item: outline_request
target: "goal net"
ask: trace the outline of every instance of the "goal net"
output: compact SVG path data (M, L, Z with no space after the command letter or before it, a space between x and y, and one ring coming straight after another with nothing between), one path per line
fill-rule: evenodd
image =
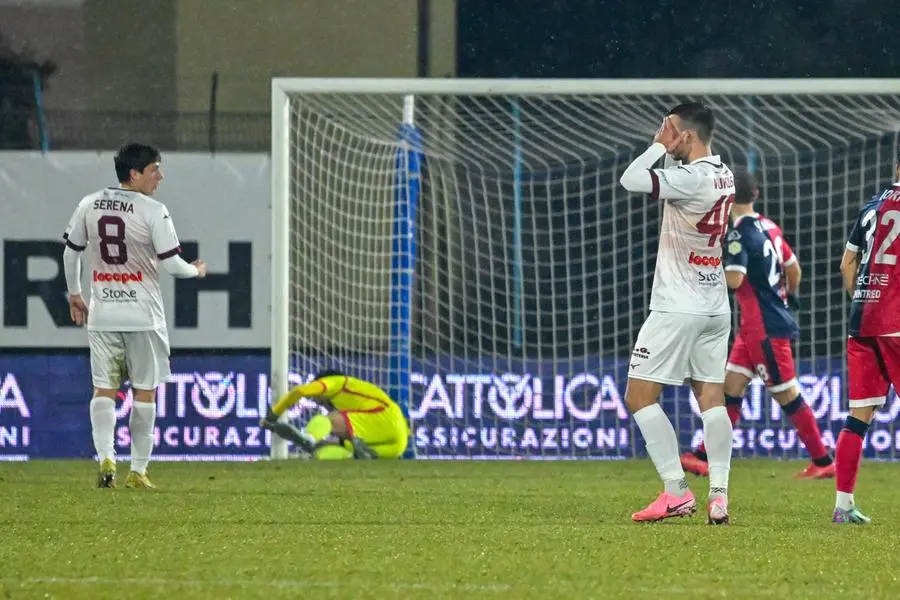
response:
M831 446L846 415L844 345L848 304L837 269L851 220L865 201L892 181L900 127L900 82L872 80L638 81L280 80L273 80L273 386L275 394L323 369L337 368L382 386L409 412L412 449L418 458L623 458L643 455L643 443L623 403L631 347L648 310L662 205L624 190L617 181L630 161L646 148L668 109L684 100L700 100L713 108L718 121L712 149L730 165L754 171L762 193L756 209L779 223L802 264L800 338L795 347L800 385ZM757 380L748 389L741 422L735 428L735 456L806 457L791 426ZM698 442L703 425L688 387L666 390L662 404L675 423L684 451ZM894 457L900 448L893 424L900 406L892 399L867 443L868 456ZM313 408L305 403L289 417L303 421ZM273 455L285 456L285 445L273 441Z

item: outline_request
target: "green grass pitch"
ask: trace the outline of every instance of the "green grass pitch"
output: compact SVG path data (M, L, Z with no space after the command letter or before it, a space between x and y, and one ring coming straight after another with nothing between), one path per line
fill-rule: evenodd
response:
M694 517L656 524L632 524L629 514L649 502L659 487L650 462L404 462L156 463L150 470L158 491L93 489L94 464L83 461L36 462L0 465L0 599L261 598L409 599L418 598L510 599L715 598L900 598L900 516L894 501L900 487L900 465L864 462L858 492L863 510L875 520L871 527L837 526L830 523L834 492L832 481L795 481L801 462L743 461L733 465L731 492L732 527L706 526L704 510ZM707 480L688 477L698 498L705 498Z

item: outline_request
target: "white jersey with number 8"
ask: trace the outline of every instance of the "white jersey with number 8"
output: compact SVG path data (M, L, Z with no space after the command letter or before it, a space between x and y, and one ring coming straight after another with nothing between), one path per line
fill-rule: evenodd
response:
M87 328L94 331L141 331L165 329L166 322L158 275L158 262L181 252L180 245L171 217L163 204L143 194L118 188L106 188L86 197L78 204L64 235L67 245L73 249L86 252L91 291Z
M730 310L722 262L722 247L735 191L733 174L718 156L708 156L684 165L671 166L661 169L650 169L652 184L651 198L665 200L650 305L650 311L656 311L708 315L730 314Z

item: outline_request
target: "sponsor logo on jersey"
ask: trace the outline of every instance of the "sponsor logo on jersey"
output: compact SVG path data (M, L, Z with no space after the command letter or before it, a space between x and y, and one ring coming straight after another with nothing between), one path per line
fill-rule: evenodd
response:
M880 300L882 291L878 289L855 289L852 300L860 302L871 302Z
M93 275L93 282L111 282L128 284L134 282L143 282L143 271L131 272L106 273L94 270Z
M722 278L722 273L718 271L712 271L708 272L697 272L698 278L698 284L705 287L714 287L720 285Z
M698 255L691 251L688 260L689 263L697 266L704 266L719 267L722 261L721 257L703 256Z
M112 289L104 287L105 288L101 288L101 301L124 302L136 302L138 298L137 291L131 288L121 289Z
M878 274L865 274L858 277L856 283L857 287L868 286L877 286L882 287L888 285L890 277L888 273L880 273Z

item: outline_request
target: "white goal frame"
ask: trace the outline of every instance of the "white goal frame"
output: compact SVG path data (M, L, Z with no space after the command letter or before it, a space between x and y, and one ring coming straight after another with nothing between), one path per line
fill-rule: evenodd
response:
M736 95L900 95L900 79L556 79L494 79L314 78L273 78L271 82L271 209L272 213L271 302L271 392L273 400L288 391L290 308L290 169L291 163L290 150L291 96L306 94L392 94L400 96L435 95L466 96L520 95L524 96L559 95L661 95L670 96L713 95L729 96ZM273 435L271 451L272 458L287 458L287 444ZM398 115L398 124L404 115Z

